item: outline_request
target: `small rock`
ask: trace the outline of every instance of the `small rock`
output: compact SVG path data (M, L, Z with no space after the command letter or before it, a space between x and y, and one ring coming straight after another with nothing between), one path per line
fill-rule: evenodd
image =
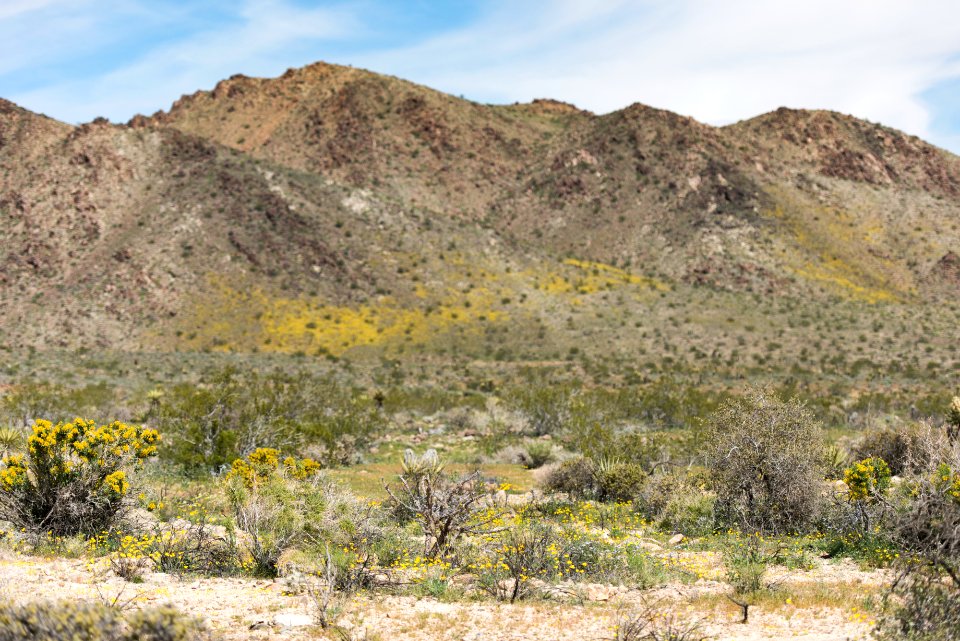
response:
M650 539L639 539L636 543L637 546L645 550L652 552L658 552L663 550L663 546L657 542Z
M611 597L613 591L610 586L607 586L599 584L587 584L584 587L587 600L592 601L608 601Z
M279 614L274 617L273 621L275 625L282 627L300 627L313 625L314 621L312 617L304 614L289 613L287 614Z
M687 539L682 533L678 533L669 539L668 544L672 546L678 545Z

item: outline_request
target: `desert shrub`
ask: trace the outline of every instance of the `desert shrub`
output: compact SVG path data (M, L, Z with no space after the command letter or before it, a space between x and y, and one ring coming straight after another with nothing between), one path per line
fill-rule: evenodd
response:
M478 472L458 478L454 478L445 473L443 464L435 450L430 450L418 457L412 450L406 450L403 457L403 470L395 487L384 485L393 511L408 514L424 533L424 555L429 558L436 558L445 552L463 535L484 535L496 530L490 526L499 516L496 510L489 510L482 501L487 494Z
M379 528L370 507L322 477L317 469L303 461L289 457L281 461L278 450L260 448L244 459L235 461L225 480L227 494L237 527L246 534L244 543L259 573L276 576L280 558L286 551L298 546L315 547L330 542L342 548L360 541L373 542L378 536Z
M39 602L22 605L0 605L0 641L190 641L209 638L200 622L181 614L173 608L163 607L141 610L125 616L119 609L109 607L103 604L72 601Z
M887 496L892 484L891 470L881 458L869 458L854 463L842 471L843 487L834 494L832 502L825 505L820 517L820 529L826 536L824 540L828 553L832 556L840 555L858 559L877 566L888 566L896 556L896 546L887 527L889 518L894 516L895 506L888 502Z
M518 387L507 393L504 400L508 408L518 411L526 420L528 432L535 436L541 436L547 434L558 435L567 427L573 412L572 405L578 393L576 389L566 385L556 385L530 382L530 384Z
M614 633L611 641L703 641L709 637L702 632L703 626L702 622L691 618L685 614L672 612L669 604L661 609L658 604L646 604L639 611L618 613L613 627Z
M900 552L899 548L890 529L890 520L896 516L896 509L885 501L851 501L848 494L840 493L830 502L826 504L820 516L818 528L823 535L819 542L819 547L831 558L844 557L851 558L873 567L887 567L895 561Z
M594 482L593 471L593 466L589 459L582 457L565 460L556 468L550 471L543 481L543 486L546 491L567 493L571 498L584 498L592 495Z
M895 529L898 543L909 553L901 556L901 572L891 592L898 598L893 599L878 628L878 636L883 639L902 639L922 641L945 641L955 638L960 625L960 452L953 450L951 463L942 463L935 473L917 480L913 489L913 499L909 507L899 514Z
M263 447L273 446L289 451L308 446L316 450L323 463L330 464L352 462L384 423L376 401L327 379L282 373L260 374L228 368L217 373L201 386L184 384L176 386L163 395L151 412L161 430L170 436L170 446L164 451L171 460L189 470L218 472L237 458Z
M706 424L708 437L707 466L711 469L717 497L715 506L718 519L723 523L747 530L780 533L806 529L818 512L823 478L823 440L821 426L801 403L795 400L785 402L763 390L754 390L742 398L730 401L709 417Z
M543 488L549 492L564 492L572 499L583 498L593 498L601 501L622 502L632 501L640 492L647 474L640 464L613 458L603 458L596 460L584 457L566 460L546 475L542 482Z
M629 502L638 496L647 476L643 468L638 464L615 459L602 459L593 464L593 481L596 488L596 497L602 501Z
M601 392L588 392L573 384L556 384L540 381L532 381L527 384L510 390L504 396L504 402L507 408L516 412L524 419L524 432L531 436L540 437L548 434L557 437L566 437L581 441L582 437L578 436L595 426L604 424L612 420L610 399Z
M724 558L727 571L726 578L737 596L751 596L765 588L764 579L768 566L776 560L780 550L776 548L771 549L770 544L757 534L752 534L747 536L745 540L738 540L734 546L725 551Z
M25 455L10 455L3 459L0 475L0 517L24 528L59 535L99 532L110 527L121 510L130 487L129 473L146 459L155 456L160 436L157 431L118 422L98 426L92 421L78 418L71 422L54 424L40 419L34 424Z
M549 577L557 572L559 565L560 553L557 545L558 537L553 527L545 523L523 524L509 529L491 542L486 561L479 566L480 574L477 585L495 597L512 603L531 594L531 579Z
M921 422L902 426L873 428L864 433L854 444L851 449L852 459L857 460L872 458L884 459L893 475L914 474L935 467L943 458L949 448L947 434L943 428L935 427L928 423Z
M717 410L724 401L728 400L729 393L712 390L701 385L683 384L670 377L662 377L632 393L633 405L630 409L630 416L662 427L677 428L688 428L696 425L701 418Z
M549 441L533 440L525 443L521 455L523 465L528 469L536 469L553 461L555 457L553 444Z
M340 565L334 559L328 542L325 546L325 554L321 571L317 573L323 581L315 582L308 588L308 594L314 605L314 618L317 624L324 630L334 627L346 606L350 594L337 587L344 582L340 576Z
M890 610L881 617L876 632L876 638L887 641L955 641L960 627L960 590L955 579L945 579L929 569L918 569L900 577L891 592L898 598L890 604Z
M683 533L689 536L702 536L709 535L714 529L714 521L715 497L710 494L691 484L684 484L669 496L657 520L658 527L662 530Z
M889 489L891 482L891 469L882 458L871 457L857 462L843 472L843 480L848 489L848 496L850 501L872 501L882 497Z
M659 519L666 509L672 497L680 493L687 491L690 484L682 474L677 472L662 472L647 476L634 501L637 510L647 518L651 520Z
M220 576L240 572L249 568L239 555L234 533L231 529L214 526L205 515L190 521L179 519L170 523L157 523L148 531L138 534L111 532L102 533L88 540L88 550L93 551L108 550L112 571L124 579L136 581L146 569L176 575L191 573Z
M185 616L173 607L167 606L135 611L126 617L127 625L126 638L142 641L188 641L210 637L205 632L201 621Z

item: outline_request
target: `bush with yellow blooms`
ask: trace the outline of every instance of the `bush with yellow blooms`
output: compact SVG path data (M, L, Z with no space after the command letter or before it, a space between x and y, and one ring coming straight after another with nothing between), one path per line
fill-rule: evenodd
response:
M103 531L115 521L130 490L130 474L146 460L156 455L160 434L155 430L118 421L101 425L91 420L77 418L70 422L53 422L37 419L27 442L26 453L6 456L0 465L0 519L9 521L22 528L59 536Z

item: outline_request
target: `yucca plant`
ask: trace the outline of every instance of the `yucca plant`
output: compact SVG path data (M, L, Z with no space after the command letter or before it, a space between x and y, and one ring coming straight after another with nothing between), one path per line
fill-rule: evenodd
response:
M826 446L824 453L824 461L827 473L830 478L840 478L849 462L849 457L845 450L834 444Z
M15 453L22 451L24 443L24 435L17 429L10 426L0 427L0 459Z

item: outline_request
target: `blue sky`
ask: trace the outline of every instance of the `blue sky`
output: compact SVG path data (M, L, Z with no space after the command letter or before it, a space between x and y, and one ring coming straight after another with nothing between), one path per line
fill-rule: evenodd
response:
M395 75L482 102L511 102L551 96L603 114L638 101L681 113L715 125L731 122L782 106L833 109L893 126L960 153L960 4L954 0L808 0L801 2L757 0L360 0L356 2L303 0L0 0L0 96L67 122L84 122L101 115L117 121L167 108L180 95L209 87L235 73L266 77L321 59Z

